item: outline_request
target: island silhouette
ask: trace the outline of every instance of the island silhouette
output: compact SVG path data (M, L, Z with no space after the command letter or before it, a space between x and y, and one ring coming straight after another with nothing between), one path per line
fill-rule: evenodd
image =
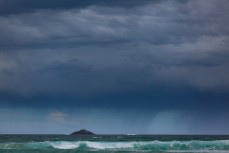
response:
M71 135L96 135L96 134L92 132L85 129L80 129L82 130L76 131L70 134Z

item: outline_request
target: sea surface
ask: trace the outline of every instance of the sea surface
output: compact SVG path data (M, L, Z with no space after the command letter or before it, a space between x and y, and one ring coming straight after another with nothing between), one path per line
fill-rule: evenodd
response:
M225 136L193 135L106 135L84 136L53 135L0 135L0 153L165 153L169 152L178 153L229 153L229 136Z

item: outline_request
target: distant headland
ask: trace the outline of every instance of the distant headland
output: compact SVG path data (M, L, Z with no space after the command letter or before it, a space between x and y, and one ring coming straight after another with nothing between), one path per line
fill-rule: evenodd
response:
M85 129L81 129L81 130L71 133L70 135L80 135L78 136L85 135L97 135L95 134L94 133L89 131Z

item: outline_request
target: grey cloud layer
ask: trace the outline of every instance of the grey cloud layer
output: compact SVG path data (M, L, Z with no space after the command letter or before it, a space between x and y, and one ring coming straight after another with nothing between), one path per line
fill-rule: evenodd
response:
M227 69L229 65L228 58L229 30L228 26L229 18L229 2L226 0L217 1L213 0L204 1L204 0L180 2L178 1L163 1L156 3L147 3L147 5L135 5L135 7L112 7L105 5L88 5L80 9L76 8L59 10L47 9L38 10L32 13L14 14L0 17L0 57L1 61L0 72L0 91L18 94L27 95L42 93L72 93L76 94L89 93L104 93L128 92L146 90L152 87L168 87L172 89L177 87L194 88L197 90L218 91L228 92L229 86L229 73ZM0 1L6 4L11 2Z
M154 44L167 44L194 43L204 36L209 37L224 38L223 36L227 37L229 33L226 24L228 24L228 12L226 8L228 7L227 1L219 1L212 0L206 4L201 1L182 3L181 4L174 1L163 1L163 3L150 4L129 9L121 8L104 7L94 6L83 9L59 11L46 10L40 11L30 14L16 15L1 17L1 46L21 46L46 45L49 47L53 45L84 45L84 43L108 43L106 42L119 43L129 41L137 43L148 42Z

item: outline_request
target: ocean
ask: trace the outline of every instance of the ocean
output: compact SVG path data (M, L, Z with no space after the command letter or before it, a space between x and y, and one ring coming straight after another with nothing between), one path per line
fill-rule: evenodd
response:
M165 153L169 152L178 153L229 153L229 136L222 135L218 136L200 135L105 135L83 136L56 135L55 135L0 135L0 153Z

